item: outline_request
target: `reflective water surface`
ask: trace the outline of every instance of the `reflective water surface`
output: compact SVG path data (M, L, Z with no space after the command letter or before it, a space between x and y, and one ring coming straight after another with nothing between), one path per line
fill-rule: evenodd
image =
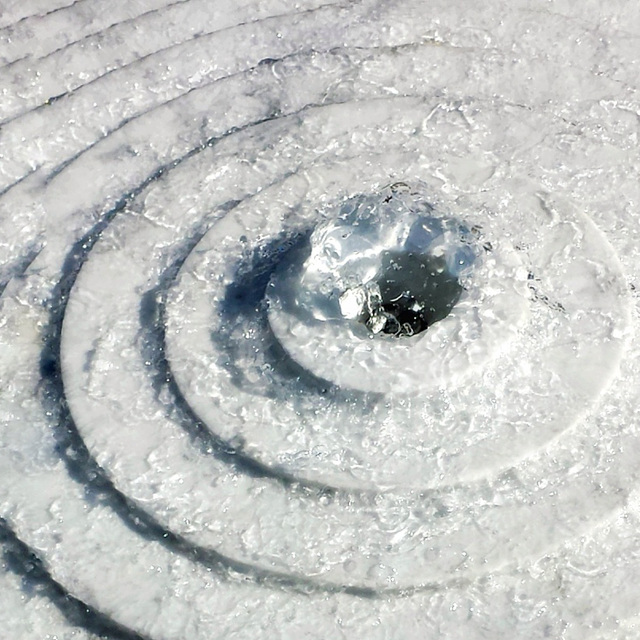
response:
M637 637L638 517L638 208L640 201L638 66L640 10L633 2L546 3L379 1L338 2L117 0L105 8L92 0L25 0L0 7L0 623L7 638L302 638L627 639Z

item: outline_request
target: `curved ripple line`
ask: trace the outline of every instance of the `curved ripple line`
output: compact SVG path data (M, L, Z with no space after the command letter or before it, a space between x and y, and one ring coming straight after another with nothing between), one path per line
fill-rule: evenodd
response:
M158 396L161 386L166 386L174 401L173 409L177 409L178 413L177 419L193 440L199 443L204 454L212 454L221 461L252 477L274 480L285 488L318 499L330 499L339 494L344 496L373 495L370 490L334 487L322 482L300 477L276 466L269 465L246 453L243 448L216 434L191 405L177 382L166 354L166 305L168 291L174 284L180 270L192 250L208 231L204 229L187 242L179 258L165 270L157 286L143 294L140 305L140 323L144 332L146 359L155 371L151 374L154 380L153 385ZM231 201L221 208L226 211L230 211L238 205L239 201ZM331 382L326 382L326 386L333 386Z
M177 0L162 7L158 7L154 9L150 9L141 13L110 24L96 31L88 33L81 37L66 43L52 50L33 56L25 56L8 62L0 67L0 71L7 69L11 69L21 62L28 61L33 64L33 63L46 61L56 54L63 52L76 45L84 43L92 38L99 36L113 29L132 23L141 18L155 14L176 5L190 2L192 0Z
M80 83L58 94L49 97L43 102L39 102L0 121L0 127L19 120L23 117L43 109L60 100L75 94L115 74L133 69L137 66L145 63L155 56L172 51L179 51L184 47L196 41L218 36L243 27L259 25L267 22L293 16L312 14L330 8L341 7L340 2L323 4L317 7L296 12L287 12L265 16L255 20L245 20L222 28L199 32L184 40L176 42L138 57L131 61L99 74L89 80ZM180 0L166 6L110 26L109 29L135 21L144 16L155 14L166 9L189 2L189 0ZM63 52L76 43L76 41L52 52L40 60L45 59L59 52ZM218 80L255 69L259 65L253 65L242 71L232 73L214 80ZM194 89L207 87L211 83L205 83L173 98L178 98ZM79 43L97 34L91 34L77 42ZM25 58L30 64L33 59ZM21 61L17 60L13 64Z
M64 11L84 2L86 0L73 0L71 3L51 9L42 13L35 12L31 14L25 14L16 20L10 25L12 27L30 19L37 19L45 17L49 15ZM23 1L20 3L15 3L16 6L23 7L29 3ZM9 25L2 27L2 29L8 29Z
M47 14L30 16L0 30L13 32L23 22L28 22L27 29L27 37L36 41L34 45L42 50L48 45L48 40L55 39L51 45L57 48L36 56L28 55L21 59L15 59L2 66L0 70L11 67L23 59L34 61L40 61L56 51L61 50L74 43L69 42L58 47L55 41L65 41L70 25L75 35L80 31L93 28L95 21L103 21L108 24L98 27L98 31L89 31L85 37L96 35L119 23L107 23L119 13L135 11L140 9L139 5L145 2L152 7L156 0L146 0L134 2L127 2L127 0L117 0L110 8L110 12L92 11L93 21L87 20L83 12L73 12L74 8L79 2L47 12ZM124 23L150 12L163 9L166 5L150 9L124 19ZM63 11L68 12L65 28L61 28L58 14ZM75 20L76 24L68 24ZM189 0L178 0L183 2ZM82 41L84 37L77 40Z
M119 623L99 610L74 596L59 582L53 577L36 551L20 540L7 521L0 516L0 544L3 548L3 557L9 569L21 577L42 596L46 597L62 614L71 625L82 628L101 638L109 638L115 640L152 640L150 636L140 634Z
M109 139L110 136L132 122L198 92L215 86L221 82L244 77L264 65L264 60L248 68L218 77L197 86L191 87L166 100L151 105L131 115L121 119L119 123L107 129L101 129L95 140L53 168L45 180L45 186L70 164L101 142ZM31 167L24 171L23 175L15 178L13 182L3 188L1 194L3 195L22 182L27 176L40 170L44 163L37 163L35 167ZM301 52L296 50L278 58L267 58L269 65L291 58L299 57L307 57L317 52L313 50ZM54 102L65 96L55 97ZM68 95L75 95L75 91Z
M173 397L178 420L194 441L199 442L204 452L211 453L219 460L252 477L268 478L275 480L289 488L300 486L318 490L324 496L329 489L320 483L306 483L285 471L271 468L245 453L242 449L212 432L189 403L179 387L171 370L171 366L165 355L166 351L166 296L178 273L191 251L206 233L205 229L186 242L180 256L165 270L157 286L143 294L140 304L140 321L146 345L142 348L148 351L148 359L155 370L152 374L154 388L159 396L161 386L166 386ZM238 204L235 200L220 208L225 211L231 210Z

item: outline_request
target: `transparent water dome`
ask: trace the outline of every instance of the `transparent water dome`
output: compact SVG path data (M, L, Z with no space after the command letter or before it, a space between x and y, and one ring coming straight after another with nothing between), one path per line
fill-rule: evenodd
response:
M352 197L340 207L338 215L314 229L307 248L309 254L302 264L282 264L268 291L273 304L283 304L291 313L314 320L337 322L345 320L355 320L365 325L372 334L386 334L398 337L411 337L447 316L462 294L475 260L479 257L473 234L459 222L437 215L428 201L426 190L411 189L406 183L396 183L377 195ZM302 252L297 251L294 258L299 262Z

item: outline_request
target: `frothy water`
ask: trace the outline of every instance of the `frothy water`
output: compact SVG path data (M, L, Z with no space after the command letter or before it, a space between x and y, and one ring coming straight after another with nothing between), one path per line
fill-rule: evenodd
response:
M0 9L0 170L0 550L0 635L15 638L275 638L631 638L637 636L638 512L638 254L636 238L640 197L637 75L640 14L634 4L547 5L398 2L304 3L114 2L107 13L98 3L27 0Z

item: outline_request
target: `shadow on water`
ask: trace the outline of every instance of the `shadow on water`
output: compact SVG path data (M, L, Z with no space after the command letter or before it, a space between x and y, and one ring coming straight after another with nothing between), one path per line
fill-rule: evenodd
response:
M109 476L93 457L84 442L67 403L60 363L62 326L69 296L83 264L88 260L90 252L106 225L104 221L74 245L65 262L61 279L54 290L50 305L49 322L45 330L40 365L41 378L40 395L45 412L50 417L56 440L56 450L65 464L70 477L84 486L87 500L109 506L129 529L145 539L160 543L170 551L185 557L210 569L222 579L229 579L231 574L244 575L256 584L306 593L320 592L331 593L340 592L367 598L376 597L379 593L372 588L319 582L314 579L263 568L228 557L214 550L194 543L168 529L152 515L120 491ZM287 486L299 488L302 484L293 477L281 475L233 449L226 451L224 441L215 453L244 473L272 478ZM175 404L183 404L187 412L182 417L194 434L208 433L207 428L188 407L188 403L183 399ZM319 484L308 483L308 495L326 495L327 488ZM174 392L179 392L165 358L163 376L171 378L168 384ZM187 256L183 256L174 264L167 277L167 286L172 272L174 277ZM164 329L164 312L152 313L147 305L145 312L158 319ZM198 241L195 236L185 244L192 247ZM156 337L161 340L164 335L160 330ZM161 344L160 354L164 354L164 348ZM212 442L219 442L214 435Z
M243 392L286 400L304 394L338 397L342 391L332 383L312 374L291 358L272 332L267 317L266 289L275 271L283 265L303 261L310 251L309 242L310 230L291 236L282 236L254 249L250 257L240 264L234 282L228 285L219 312L222 320L219 331L212 332L211 337L217 348L228 355L223 361L233 383ZM260 359L260 376L253 380L248 378L246 369L251 367L257 353Z
M142 295L139 310L140 330L138 336L138 341L157 400L165 406L167 416L185 430L204 454L211 455L240 472L251 477L271 479L288 488L293 488L311 496L325 496L334 494L335 490L322 483L307 481L279 468L266 465L245 452L241 443L226 440L216 433L215 425L205 423L191 406L178 385L166 354L166 305L168 292L173 285L183 264L207 231L207 227L200 230L176 248L174 260L161 276L157 286ZM164 390L169 392L170 402L161 400ZM225 204L226 209L230 209L238 203ZM238 375L242 375L239 368Z
M387 321L381 332L400 337L415 335L447 317L460 298L463 288L457 277L448 271L445 257L403 251L388 251L383 253L381 270L377 281L381 297L380 304L381 310L386 316Z
M48 598L58 609L70 624L84 629L100 638L106 638L116 640L150 640L150 636L142 635L118 623L92 606L73 596L58 582L54 579L34 550L20 540L5 520L0 517L0 544L3 549L3 559L9 570L22 577L23 588L27 596L39 595Z

